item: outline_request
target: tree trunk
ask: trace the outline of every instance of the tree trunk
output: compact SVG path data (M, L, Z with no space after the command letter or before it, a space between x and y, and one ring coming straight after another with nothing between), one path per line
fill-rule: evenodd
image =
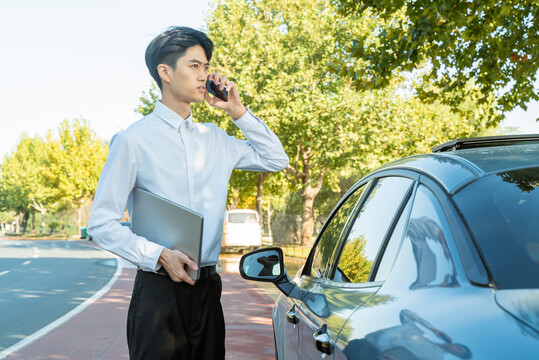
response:
M313 206L315 197L320 192L325 174L329 169L323 166L317 180L313 179L312 172L313 167L311 162L312 158L312 149L301 144L299 144L298 152L301 153L301 159L302 165L301 170L288 164L286 171L294 177L300 183L289 179L293 184L297 185L301 184L302 188L301 196L302 198L302 224L300 244L304 246L312 246L313 241L312 237L314 226ZM313 180L315 181L315 185L313 186Z
M42 223L41 221L42 234L45 234L46 228L45 217L47 209L44 205L40 204L39 204L33 199L32 198L33 204L33 208L41 213L41 217Z
M323 168L316 182L315 187L311 186L311 179L309 175L309 177L305 176L305 182L307 185L303 188L302 193L302 220L301 241L301 245L306 246L312 246L313 241L312 236L314 229L314 217L313 212L314 204L314 200L318 193L320 192L325 174L328 170L327 168Z
M26 234L27 227L29 218L29 212L27 211L23 213L22 223L21 225L22 229L22 233L25 234Z
M42 230L42 234L45 234L46 230L46 222L45 217L46 213L46 209L42 209L40 212L41 212L41 216L42 220L41 224Z
M302 192L302 218L301 241L301 245L310 247L312 244L312 237L314 226L313 207L315 195L314 190L311 186L307 186Z
M18 213L15 217L15 233L19 234L20 232L20 219L21 215L19 214Z
M270 243L274 244L273 243L273 241L271 227L271 216L273 212L271 210L270 203L268 200L267 211L267 218L268 234Z
M267 177L269 175L268 171L263 173L259 173L257 177L257 185L256 206L256 210L258 214L260 220L262 220L263 216L263 185L264 181Z

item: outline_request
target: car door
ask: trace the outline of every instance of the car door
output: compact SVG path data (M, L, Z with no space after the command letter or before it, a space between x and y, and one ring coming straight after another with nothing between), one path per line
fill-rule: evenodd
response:
M318 287L320 281L326 276L329 271L334 252L341 238L346 232L347 227L370 183L365 182L359 186L354 187L343 199L330 216L323 228L311 252L300 276L294 279L301 293L304 294L303 299L307 299L309 306L314 309L316 300L308 295ZM304 301L290 297L281 296L277 302L274 312L274 325L276 329L276 343L279 359L298 359L298 352L299 330L300 326L306 319L303 315Z
M323 276L298 307L299 324L298 343L298 359L314 359L329 355L338 355L342 350L335 347L335 342L343 326L357 307L368 300L378 289L381 283L370 281L369 277L385 239L391 232L395 220L403 209L411 193L414 180L408 177L398 176L388 176L372 180L355 207L354 211L346 225L342 230L338 243L333 246L333 255L330 262L322 272ZM316 263L312 262L310 270L311 277L317 271Z
M459 298L453 296L469 291L472 299L481 299L477 294L488 289L473 290L464 288L465 276L456 269L461 269L456 250L451 226L439 200L427 186L420 184L417 189L404 214L398 221L384 253L371 277L375 283L381 284L379 291L359 306L340 331L336 346L343 351L337 359L431 359L460 358L471 358L471 353L463 340L467 335L451 331L452 326L464 321L460 307L450 315L445 311L449 305L459 303Z

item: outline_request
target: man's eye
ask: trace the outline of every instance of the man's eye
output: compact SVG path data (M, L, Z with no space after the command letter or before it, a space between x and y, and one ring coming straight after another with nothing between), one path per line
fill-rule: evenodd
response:
M198 68L198 64L194 64L193 67L193 68L197 69Z

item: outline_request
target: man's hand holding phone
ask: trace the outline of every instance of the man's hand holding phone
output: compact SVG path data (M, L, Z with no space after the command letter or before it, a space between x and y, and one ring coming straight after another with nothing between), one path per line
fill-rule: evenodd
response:
M210 106L216 107L225 111L235 120L237 120L247 112L247 110L241 101L237 88L233 82L228 80L227 76L221 76L218 72L208 75L206 85L205 99ZM211 93L214 97L210 96Z

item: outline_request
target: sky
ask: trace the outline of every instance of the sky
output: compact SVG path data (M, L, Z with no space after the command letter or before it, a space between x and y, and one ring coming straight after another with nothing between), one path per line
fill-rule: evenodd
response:
M203 15L209 11L209 0L0 0L0 160L8 153L13 151L22 134L44 136L48 130L56 131L64 119L86 118L98 136L108 141L113 134L126 128L142 116L133 110L139 105L142 94L150 88L151 78L144 63L144 52L149 42L168 27L174 25L188 26L202 30L205 23ZM534 122L539 115L539 103L535 102L529 106L528 111L516 110L508 114L505 126L519 127L519 133L539 133L539 123Z
M142 116L133 110L140 104L139 97L150 88L152 79L145 65L144 52L150 41L169 26L178 25L201 29L204 25L204 12L209 9L208 0L4 0L0 0L0 160L16 146L23 132L31 136L44 136L49 129L56 131L63 119L85 118L102 139L109 140L113 134L126 128Z

